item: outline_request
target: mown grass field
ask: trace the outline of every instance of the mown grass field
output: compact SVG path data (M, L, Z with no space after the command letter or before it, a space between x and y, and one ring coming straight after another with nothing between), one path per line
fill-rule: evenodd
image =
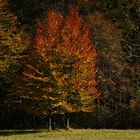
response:
M18 131L0 131L0 140L140 140L140 130L93 130L89 129L83 130L85 129L78 130L80 129L75 129L73 130L67 130L69 131L63 130L59 130L50 132L44 131L39 130L39 131L28 130Z

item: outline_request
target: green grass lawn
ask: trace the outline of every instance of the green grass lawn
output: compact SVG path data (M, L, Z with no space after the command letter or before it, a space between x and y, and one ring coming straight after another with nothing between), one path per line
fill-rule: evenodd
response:
M30 130L20 131L0 131L0 140L140 140L140 130L102 130L82 129L76 129L72 130L67 130L69 131L63 130L59 130L50 132L44 131L34 131Z

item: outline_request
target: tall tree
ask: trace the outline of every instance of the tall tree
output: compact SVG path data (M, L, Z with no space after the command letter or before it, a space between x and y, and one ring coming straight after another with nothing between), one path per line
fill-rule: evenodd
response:
M91 42L89 29L87 25L82 24L82 18L78 16L78 12L77 8L71 8L69 15L64 18L58 11L54 11L50 10L47 15L45 21L39 20L38 25L37 32L35 38L35 44L32 50L32 54L29 58L30 63L26 65L27 69L23 73L23 78L21 81L21 76L18 77L17 83L18 91L16 95L21 101L22 99L21 107L37 114L40 113L40 114L51 115L54 113L66 113L83 111L85 112L89 112L93 111L95 99L98 98L99 94L96 88L95 73L96 75L96 67L95 69L97 54L95 45Z

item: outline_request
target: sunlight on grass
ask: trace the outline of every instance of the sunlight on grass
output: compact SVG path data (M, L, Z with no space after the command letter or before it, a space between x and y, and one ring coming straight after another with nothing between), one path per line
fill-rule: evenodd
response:
M140 140L140 130L106 130L101 130L81 129L82 130L77 129L67 131L63 130L59 130L50 132L43 130L37 131L32 130L14 131L0 131L0 140Z

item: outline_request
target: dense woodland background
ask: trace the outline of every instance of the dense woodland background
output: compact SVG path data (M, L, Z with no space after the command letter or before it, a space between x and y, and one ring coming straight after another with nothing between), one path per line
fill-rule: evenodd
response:
M69 115L70 119L70 126L73 128L112 128L117 129L136 128L140 128L140 23L140 0L8 0L0 0L0 129L11 129L48 128L48 120L51 115L53 124L53 128L64 128L66 119ZM39 92L33 86L30 91L26 84L27 80L23 81L24 77L21 77L23 71L29 74L32 68L28 65L29 71L25 65L28 62L32 62L33 66L39 60L31 56L37 55L31 52L35 49L42 53L37 47L33 48L37 37L40 38L40 29L42 33L44 28L43 28L38 20L45 21L49 24L49 16L45 16L51 11L55 11L54 13L55 19L50 16L50 20L60 22L57 20L58 16L68 19L68 17L77 16L76 23L79 22L82 17L82 24L88 26L90 34L91 40L95 45L96 47L97 54L95 62L94 55L92 60L96 63L95 67L96 75L95 79L96 83L89 86L96 88L99 95L94 100L94 107L92 111L81 109L72 110L75 106L78 107L82 104L78 102L78 96L72 93L71 94L73 101L69 100L73 107L65 106L67 111L57 108L57 113L53 113L56 108L54 108L53 103L45 104L46 100L41 101L42 104L39 106L38 102L33 102L31 93L30 99L24 98L20 98L18 95L22 88L22 94L25 95L32 91ZM78 15L70 13L70 8L74 6L78 8ZM55 63L57 64L57 59L61 60L58 54L54 54L56 57ZM48 113L42 113L47 106L49 111ZM87 37L89 36L86 30L79 32L82 34L87 33ZM45 66L41 63L36 71ZM66 71L71 69L70 67L66 67ZM53 82L52 87L57 90ZM28 82L32 83L29 78ZM60 84L60 80L56 80ZM91 68L88 64L87 67ZM51 28L53 25L50 24Z

